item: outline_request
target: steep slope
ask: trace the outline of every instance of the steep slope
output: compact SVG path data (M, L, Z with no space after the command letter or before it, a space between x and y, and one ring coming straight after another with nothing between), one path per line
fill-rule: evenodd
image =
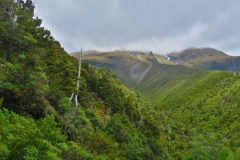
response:
M81 75L80 79L77 78L78 72L78 64L77 60L69 55L61 46L59 42L54 39L49 31L40 26L41 19L34 18L34 4L31 0L23 1L11 1L7 0L0 3L0 105L0 159L52 159L56 160L65 159L83 159L94 160L121 159L125 160L130 159L167 159L169 156L166 151L167 146L163 142L165 138L164 132L161 125L160 126L152 115L152 106L148 104L136 93L122 85L116 75L107 69L101 69L91 66L87 62L82 62L81 67ZM74 93L78 99L78 107L75 106L70 97ZM79 87L75 85L78 80L81 81ZM148 71L145 70L138 80ZM115 62L115 57L108 57ZM13 18L18 20L14 23ZM10 14L5 14L8 10ZM139 69L137 67L132 70Z
M234 57L230 57L224 60L218 61L212 61L209 66L209 69L216 70L220 70L235 71L240 71L240 57L238 56Z
M147 100L153 103L159 104L161 101L173 88L186 79L192 74L198 72L198 69L195 69L179 65L172 65L160 64L158 63L154 65L153 64L151 69L146 77L140 84L133 87L134 90L141 93Z
M1 33L0 38L0 152L0 159L86 159L91 160L126 159L156 159L240 159L240 138L239 133L240 109L240 74L232 72L212 71L201 71L181 65L175 65L164 57L138 52L118 51L111 53L90 52L85 55L84 59L96 65L109 68L117 73L127 83L159 105L151 105L130 89L121 84L120 80L108 69L96 68L85 62L82 62L80 87L76 89L77 73L78 64L76 59L68 55L56 40L51 36L50 32L39 26L39 19L33 19L34 2L29 1L17 1L22 5L17 5L12 1L1 1L0 14L1 19L0 28ZM79 107L75 107L69 97L73 91L79 98ZM19 19L16 23L12 21L16 9ZM6 9L13 10L13 15L5 16Z
M174 62L168 60L165 56L155 55L156 54L151 55L148 53L128 51L114 51L112 52L106 52L102 53L96 52L89 54L84 54L83 60L89 62L91 65L99 67L108 68L114 72L120 79L124 84L136 91L141 93L147 100L153 101L157 103L161 101L167 93L171 89L180 82L189 76L189 75L198 71L198 69L196 69L175 64ZM77 54L72 55L77 57Z
M182 150L181 153L188 152L188 159L226 159L230 156L235 157L235 159L239 159L239 151L240 151L238 139L239 139L239 120L240 114L239 110L240 102L239 94L240 80L240 74L236 73L217 71L201 71L191 76L185 81L184 81L174 88L162 102L158 107L169 112L164 114L169 117L168 124L171 128L171 132L175 134L170 135L172 144L180 143L186 146L185 147L177 148L173 145L170 150L176 154L178 150Z
M125 64L125 71L131 80L130 70L139 70L134 72L133 76L137 73L141 74L147 71L145 77L137 84L135 83L132 88L142 94L151 104L158 104L153 108L149 108L152 112L151 114L162 127L163 131L161 139L169 154L169 159L226 159L232 156L238 159L240 149L238 144L239 134L239 109L240 101L239 96L240 77L239 73L216 71L201 70L179 65L160 64L155 57L143 54L139 54L137 59L131 55L125 59L120 56L126 56L118 54L118 58L110 58L114 64L113 71L121 64L129 60L131 65ZM108 62L109 58L104 60ZM108 52L108 56L112 55ZM136 82L133 78L132 81Z
M113 71L114 71L114 73L118 75L122 82L129 86L131 86L138 82L138 77L136 74L133 80L129 78L131 75L131 69L136 63L137 65L138 60L133 57L130 53L131 52L126 51L118 52L120 51L116 51L112 53L111 52L107 52L96 54L91 54L84 57L83 60L89 62L91 65L99 67L108 68ZM144 66L142 68L143 69L148 66L146 65L148 64L144 63L143 64L139 66L139 69L141 68L140 66ZM137 69L136 66L135 69Z

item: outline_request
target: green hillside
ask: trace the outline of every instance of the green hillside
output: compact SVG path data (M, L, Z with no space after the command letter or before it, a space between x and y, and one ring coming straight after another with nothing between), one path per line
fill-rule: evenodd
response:
M178 85L183 81L184 81L191 75L198 71L197 69L189 68L184 66L168 65L162 64L158 64L152 67L152 68L146 76L144 80L138 85L132 88L136 91L140 93L149 101L156 104L160 103L165 96Z
M181 66L151 63L153 66L144 79L139 84L134 86L133 89L137 91L145 97L149 103L156 104L159 106L154 112L154 114L159 115L159 122L163 124L166 138L169 139L170 146L168 148L168 153L171 153L172 159L198 159L226 159L230 157L235 157L236 160L239 155L239 149L236 140L239 139L238 135L239 111L239 82L240 77L239 73L215 71L203 71Z
M138 52L130 51L112 51L112 52L94 53L86 55L82 60L89 62L91 65L103 68L108 68L116 74L120 78L121 82L134 90L144 96L147 101L155 103L159 103L166 96L168 92L181 82L185 80L188 76L194 73L199 71L199 69L192 68L179 65L167 60L167 58L163 56L157 55L150 56L149 53ZM78 57L74 53L73 56Z
M171 116L169 124L171 126L172 138L172 144L179 143L177 141L181 139L180 145L184 145L179 148L175 148L176 144L172 146L171 151L177 154L184 153L184 151L176 152L178 150L184 150L187 152L190 159L227 159L231 157L231 159L238 159L240 150L238 141L239 137L239 115L240 97L239 93L240 81L240 74L237 73L214 71L202 71L194 75L193 75L179 85L173 90L168 95L159 106L162 110L168 111L169 116Z
M20 1L16 2L5 0L0 2L0 147L0 159L7 160L58 160L62 159L67 160L77 159L96 160L186 160L236 160L240 159L239 122L240 118L240 72L230 72L203 70L176 64L163 56L135 51L127 51L101 52L93 51L85 52L81 63L80 78L78 78L79 63L77 59L71 56L61 47L60 43L51 36L51 32L41 26L42 19L34 18L34 3L30 1ZM4 14L8 10L10 14ZM79 80L80 86L76 85ZM235 58L234 62L238 62Z
M127 83L132 89L142 95L149 104L156 105L151 110L152 115L161 127L162 130L160 138L166 151L169 155L169 159L239 159L238 133L239 111L240 102L239 95L240 76L238 72L234 72L212 71L196 69L180 65L166 64L162 64L157 61L155 57L149 57L145 53L139 54L139 60L135 56L126 58L133 63L125 63L130 66L125 67L125 74L121 69L124 59L124 53L116 58L112 58L116 55L112 53L108 53L108 57L112 56L111 61L114 66L109 68L118 75L116 68L125 76L125 82L131 81L136 83ZM129 76L132 66L138 66L138 73L141 73L141 68L144 72L150 65L151 66L144 78L139 83ZM98 54L98 56L102 56L106 58L104 63L110 60L104 55ZM93 62L90 55L87 60ZM101 67L109 67L107 66L98 66Z
M87 62L82 62L81 67L81 76L78 80L78 61L72 57L61 47L60 43L51 36L51 32L40 26L42 20L38 18L34 18L34 3L31 1L18 1L19 4L7 0L0 2L0 113L0 159L23 160L37 159L41 160L78 159L98 160L119 159L168 159L169 155L160 137L163 132L154 117L152 117L153 107L143 100L140 95L134 92L123 85L114 73L107 69L101 69L90 66ZM6 10L10 10L12 14L5 14ZM73 94L78 101L71 98ZM79 79L80 87L76 86Z
M168 95L174 88L183 82L186 81L189 76L200 71L200 69L219 70L225 70L236 71L240 70L239 57L228 56L228 55L222 52L215 49L209 48L204 48L200 49L196 48L190 48L178 53L171 53L166 57L154 54L150 56L150 54L148 53L132 51L124 51L98 52L94 52L90 51L85 54L84 60L89 62L91 65L104 68L108 68L116 74L120 78L121 82L134 90L144 96L146 100L152 103L157 104L161 102L164 97Z

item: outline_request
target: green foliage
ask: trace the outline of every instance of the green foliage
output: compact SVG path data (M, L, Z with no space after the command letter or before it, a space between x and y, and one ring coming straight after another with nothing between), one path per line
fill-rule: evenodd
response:
M2 103L4 98L0 98L0 107L1 109Z
M67 97L63 97L65 98L60 99L58 103L59 108L59 112L62 113L69 113L71 110L71 106L72 104L69 98Z
M226 159L235 156L235 152L238 147L236 140L238 139L238 135L239 97L239 92L238 92L240 81L239 82L240 77L238 73L214 71L202 71L190 77L185 81L178 85L165 99L161 105L161 108L170 111L165 113L165 116L171 117L171 134L171 143L170 150L177 155L177 150L185 154L181 157L188 155L193 159ZM182 147L175 144L184 144Z
M1 149L1 154L6 156L9 159L21 159L25 158L28 159L33 157L38 159L41 158L50 158L47 153L55 154L60 152L56 144L64 142L65 137L60 134L60 130L56 127L56 123L54 121L53 116L46 117L46 118L35 123L33 119L28 119L17 115L4 109L5 110L0 110L1 123L0 126L1 130L0 135L1 139L0 140L0 144L5 144Z
M67 54L58 42L51 36L51 32L40 26L42 20L33 18L34 4L29 1L21 1L20 7L10 1L5 0L0 2L0 113L0 159L140 159L240 159L239 118L240 95L239 91L240 81L240 73L213 71L199 71L179 66L157 65L151 68L146 79L142 80L142 85L133 89L141 91L137 94L122 85L116 75L108 69L101 69L91 66L86 62L82 62L80 86L76 92L77 71L78 65L77 60ZM75 108L69 98L73 93L77 94L79 99L79 107ZM141 99L141 92L152 101L159 104L155 106ZM14 10L13 15L5 16L4 12L9 5ZM18 14L18 20L14 23L13 18L14 14Z
M3 160L7 159L9 155L9 150L5 144L1 143L0 144L0 159Z
M70 141L68 144L68 149L62 154L65 155L61 158L68 160L79 159L94 160L94 156L90 153L84 149L80 146L75 143Z

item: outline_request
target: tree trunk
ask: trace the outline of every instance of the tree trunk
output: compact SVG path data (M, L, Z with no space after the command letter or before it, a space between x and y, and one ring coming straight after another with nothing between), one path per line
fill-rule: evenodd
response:
M74 98L74 94L73 92L70 98L70 101L72 101L73 96Z
M76 90L75 99L75 106L78 107L78 93L77 93L79 89L80 82L81 70L81 63L82 53L82 49L81 47L81 52L79 56L79 62L78 73L78 77Z

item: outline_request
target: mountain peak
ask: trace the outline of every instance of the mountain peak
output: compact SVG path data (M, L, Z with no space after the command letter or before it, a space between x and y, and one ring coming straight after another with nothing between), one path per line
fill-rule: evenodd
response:
M221 51L219 51L213 48L189 48L179 52L175 52L168 55L171 61L175 61L176 63L188 66L195 67L200 66L204 63L215 61L221 61L229 58L232 56L229 56L223 52Z

